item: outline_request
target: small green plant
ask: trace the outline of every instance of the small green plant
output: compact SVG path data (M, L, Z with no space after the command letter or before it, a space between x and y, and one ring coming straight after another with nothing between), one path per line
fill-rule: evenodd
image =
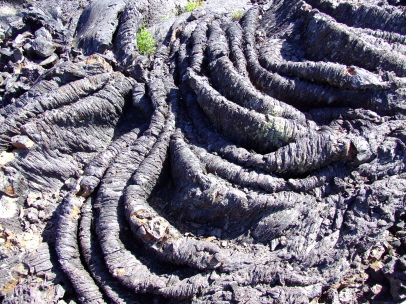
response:
M242 17L244 13L242 10L235 10L237 11L233 11L232 14L232 19L235 21L239 21Z
M168 19L173 17L173 15L171 14L166 14L168 15L164 15L161 20L164 21Z
M156 42L152 35L150 31L146 29L146 24L143 24L139 32L136 37L138 49L140 54L145 55L147 55L153 53L156 49Z
M204 1L200 0L192 0L194 1L189 1L186 5L184 9L185 12L190 12L201 6L204 6Z

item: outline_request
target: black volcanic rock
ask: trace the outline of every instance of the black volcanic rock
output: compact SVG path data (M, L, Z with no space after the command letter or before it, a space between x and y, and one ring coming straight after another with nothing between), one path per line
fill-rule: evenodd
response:
M315 0L229 1L207 0L191 12L186 12L187 0L69 1L38 1L30 3L5 2L0 7L0 224L0 302L9 303L225 303L396 303L406 299L405 255L406 149L406 63L405 8L402 1L323 1ZM136 39L141 29L150 31L157 45L154 53L144 54Z

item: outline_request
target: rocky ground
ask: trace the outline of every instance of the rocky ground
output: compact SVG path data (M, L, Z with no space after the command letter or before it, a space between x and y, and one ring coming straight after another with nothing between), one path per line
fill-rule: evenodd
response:
M186 11L187 0L41 1L4 1L0 3L0 299L2 303L399 303L406 300L406 174L405 170L406 150L406 34L405 3L398 1L353 0L344 2L315 0L231 1L207 0L191 12ZM145 55L137 44L137 33L144 28L151 32L156 42L156 51Z

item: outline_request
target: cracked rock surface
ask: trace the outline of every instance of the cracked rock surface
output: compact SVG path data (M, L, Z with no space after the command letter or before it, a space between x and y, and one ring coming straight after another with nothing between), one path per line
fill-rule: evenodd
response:
M406 301L406 22L404 2L395 0L331 1L314 0L226 1L208 0L191 12L185 12L186 0L60 1L1 1L0 10L0 303L396 303ZM151 32L157 45L154 53L141 55L136 36L143 27Z

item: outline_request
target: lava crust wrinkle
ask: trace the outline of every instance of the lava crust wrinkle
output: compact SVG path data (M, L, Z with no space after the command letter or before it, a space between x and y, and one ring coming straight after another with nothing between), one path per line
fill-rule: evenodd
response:
M240 20L232 7L209 0L191 12L186 12L184 0L127 0L123 1L93 0L86 6L64 0L54 9L45 1L17 6L16 14L0 16L0 88L3 93L0 111L0 208L7 210L0 218L0 260L13 270L0 270L1 303L28 303L29 299L50 294L48 303L194 303L382 303L406 301L406 214L406 65L405 6L398 0L329 1L303 0L236 1L236 7L244 10ZM136 36L141 29L150 31L157 45L154 53L141 55ZM38 43L47 37L52 45Z

